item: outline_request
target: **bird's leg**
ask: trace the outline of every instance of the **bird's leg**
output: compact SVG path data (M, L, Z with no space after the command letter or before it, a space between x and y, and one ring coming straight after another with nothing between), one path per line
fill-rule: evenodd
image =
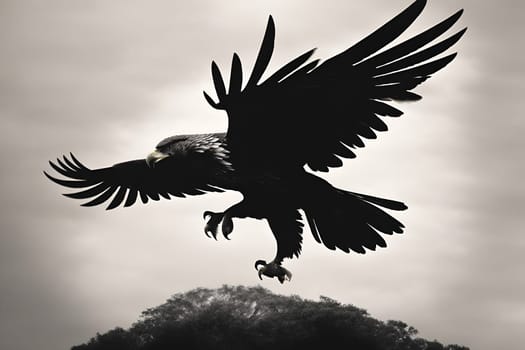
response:
M281 284L286 280L291 281L292 275L290 271L283 267L279 261L274 260L267 264L264 260L256 260L255 267L258 272L258 276L262 281L262 275L272 278L276 276ZM260 264L262 266L259 268Z
M241 201L221 213L216 213L209 211L205 211L203 215L205 219L209 217L204 229L207 236L210 237L209 232L216 239L218 225L222 222L221 229L223 234L226 239L229 239L229 235L233 230L233 218L243 218L247 217L246 210L246 206L244 201Z

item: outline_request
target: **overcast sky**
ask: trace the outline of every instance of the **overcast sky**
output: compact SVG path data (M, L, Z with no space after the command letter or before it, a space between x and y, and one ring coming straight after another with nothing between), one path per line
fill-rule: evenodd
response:
M409 0L337 1L68 1L6 1L0 1L0 83L1 153L0 312L0 349L63 349L87 341L91 336L117 326L128 327L145 308L156 306L173 294L201 286L213 288L226 284L258 285L253 263L258 258L272 259L276 251L273 236L264 221L237 220L231 241L207 239L203 232L203 210L222 211L240 198L237 193L217 194L160 202L107 212L102 208L84 208L59 194L65 191L43 177L48 161L72 150L89 167L99 167L146 156L163 137L181 133L223 131L227 127L225 115L210 108L202 97L202 89L213 91L209 69L212 58L227 72L233 51L238 52L246 68L252 65L270 13L276 21L276 47L270 70L312 47L317 47L316 58L327 58L347 48L410 4ZM390 130L358 152L358 157L325 177L341 188L405 201L410 210L396 215L407 227L405 236L388 237L389 248L363 255L333 252L316 243L307 229L302 257L285 263L294 274L293 282L281 285L275 280L264 280L261 285L275 292L317 299L321 294L367 309L375 318L400 319L419 329L423 337L482 349L521 349L525 340L525 230L524 100L521 94L525 89L523 46L525 2L517 1L433 0L407 35L438 22L462 7L467 11L451 33L468 26L467 35L454 47L460 56L416 91L425 97L421 102L401 105L406 115L389 123Z

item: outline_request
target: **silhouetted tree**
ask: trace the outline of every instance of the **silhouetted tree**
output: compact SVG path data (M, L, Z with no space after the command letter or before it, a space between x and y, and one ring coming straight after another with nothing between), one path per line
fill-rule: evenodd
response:
M116 328L104 334L98 334L87 343L72 348L72 350L103 350L107 349L152 350L181 348L188 349L283 349L308 348L343 344L347 349L416 350L468 350L460 345L443 346L440 342L417 338L417 330L400 321L391 321L383 322L370 317L366 311L351 305L345 305L322 295L319 301L306 300L296 296L288 296L276 295L261 287L224 286L218 289L199 288L172 296L166 303L142 312L141 319L128 330Z

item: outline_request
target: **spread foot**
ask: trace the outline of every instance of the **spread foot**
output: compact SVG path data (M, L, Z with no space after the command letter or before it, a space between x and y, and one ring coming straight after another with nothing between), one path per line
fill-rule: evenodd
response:
M209 211L205 211L203 215L204 219L205 219L209 218L204 228L204 231L207 237L212 237L216 239L218 227L224 216L224 214L222 213L216 213Z
M285 268L281 266L281 264L274 261L267 263L263 260L256 260L255 267L258 272L258 276L262 281L262 275L272 278L276 276L281 284L286 280L291 281L292 275L290 271Z
M228 211L221 213L216 213L209 211L205 211L203 215L204 219L208 220L204 228L204 232L208 237L212 237L217 240L218 226L222 221L221 229L222 233L225 238L229 240L229 235L233 230L233 223L232 216L228 214Z

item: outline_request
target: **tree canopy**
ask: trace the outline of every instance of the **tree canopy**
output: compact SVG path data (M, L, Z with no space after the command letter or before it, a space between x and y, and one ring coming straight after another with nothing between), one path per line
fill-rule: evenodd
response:
M431 341L417 337L417 330L403 322L391 320L384 322L373 318L364 310L351 305L345 305L322 295L319 301L306 300L296 296L277 295L262 287L226 286L216 289L197 288L185 293L175 294L162 305L144 311L139 320L126 330L118 327L103 334L98 334L85 344L74 346L71 350L153 350L182 348L187 349L285 349L312 348L330 345L344 345L347 349L416 350L468 350L468 348L457 345L443 345L437 341Z

